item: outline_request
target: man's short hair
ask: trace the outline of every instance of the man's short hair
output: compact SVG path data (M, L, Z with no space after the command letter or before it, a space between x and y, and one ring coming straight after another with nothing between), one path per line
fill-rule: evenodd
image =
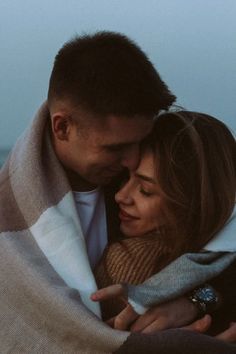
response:
M49 105L55 100L67 99L75 106L81 106L98 115L107 115L111 114L132 116L137 114L140 115L155 115L161 110L167 109L175 100L175 96L171 93L146 55L135 43L122 34L111 32L98 32L92 35L85 35L80 37L76 37L64 45L60 50L56 56L49 84L48 99Z

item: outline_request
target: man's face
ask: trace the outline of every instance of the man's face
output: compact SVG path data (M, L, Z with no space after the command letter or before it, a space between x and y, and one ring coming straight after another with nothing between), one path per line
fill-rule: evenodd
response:
M138 165L140 156L139 151L139 144L150 131L152 127L152 119L145 117L139 117L129 118L125 117L109 116L100 120L88 113L83 111L83 115L87 114L86 123L80 130L79 124L71 124L67 139L56 145L56 150L59 158L66 168L75 172L92 185L104 185L110 182L112 178L120 173L125 167L132 171L136 169Z

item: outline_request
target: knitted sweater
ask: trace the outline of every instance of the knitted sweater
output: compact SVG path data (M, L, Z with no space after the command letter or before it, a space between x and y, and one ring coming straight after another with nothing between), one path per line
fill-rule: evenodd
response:
M158 272L166 266L170 262L171 250L164 243L159 234L146 235L148 236L125 238L117 242L111 243L106 248L100 261L95 270L95 278L99 289L113 284L120 283L140 284L152 275ZM113 299L102 303L102 310L103 318L106 319L113 317L123 309L125 305L123 301L117 299Z

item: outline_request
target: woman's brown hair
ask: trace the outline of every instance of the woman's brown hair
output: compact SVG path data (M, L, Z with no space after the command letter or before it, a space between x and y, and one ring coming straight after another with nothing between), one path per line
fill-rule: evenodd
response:
M144 148L151 148L155 157L157 179L163 192L165 203L164 211L168 227L164 228L164 233L174 247L175 256L185 252L195 251L200 249L222 228L232 213L235 204L236 184L236 143L234 137L224 123L206 114L186 111L181 111L162 114L156 119L152 133L144 143Z

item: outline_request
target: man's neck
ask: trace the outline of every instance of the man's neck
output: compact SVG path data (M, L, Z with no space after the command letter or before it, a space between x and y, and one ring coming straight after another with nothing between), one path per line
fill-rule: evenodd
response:
M92 184L82 178L81 176L74 172L65 168L65 171L68 179L71 186L71 189L74 191L82 192L89 191L93 190L97 188L97 185Z

